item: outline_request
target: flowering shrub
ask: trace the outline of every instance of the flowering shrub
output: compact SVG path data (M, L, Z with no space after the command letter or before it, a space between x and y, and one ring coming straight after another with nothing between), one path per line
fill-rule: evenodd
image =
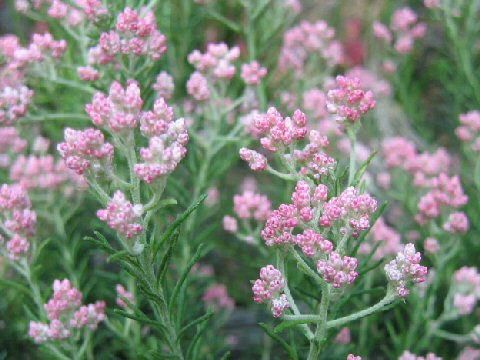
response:
M478 238L480 174L480 90L478 44L479 1L369 2L358 0L354 9L343 2L322 2L311 0L181 0L177 1L41 0L13 0L0 9L4 34L0 35L0 311L0 358L71 359L327 359L480 360Z

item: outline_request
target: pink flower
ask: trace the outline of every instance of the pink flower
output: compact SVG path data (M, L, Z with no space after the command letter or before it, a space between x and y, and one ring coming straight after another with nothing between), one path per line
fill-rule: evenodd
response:
M33 96L33 91L25 86L13 87L7 86L0 89L0 126L10 125L18 119L26 115L27 111L27 108L30 103Z
M245 148L241 148L239 154L240 152L240 158L248 163L249 167L254 171L262 171L266 169L267 165L267 161L266 157L257 152L256 151Z
M57 149L61 156L65 161L66 166L81 176L86 171L91 168L95 172L100 170L105 166L110 166L113 159L113 155L114 149L112 145L104 142L104 137L101 131L92 128L88 128L82 131L66 128L64 132L65 142L58 144Z
M263 77L267 76L267 69L261 66L257 61L254 61L249 64L243 64L241 68L241 76L247 85L258 85Z
M454 293L454 306L460 315L466 315L472 313L477 301L480 297L480 275L475 267L463 267L454 273L452 284Z
M173 79L167 72L163 71L162 70L157 76L155 84L151 87L157 92L158 96L166 99L170 99L172 96L174 92L174 84Z
M350 329L347 327L343 327L339 332L335 338L334 341L335 343L344 344L349 344L351 341Z
M381 23L382 22L374 21L373 26L373 32L374 36L388 44L391 43L393 37L391 32L388 28L388 27Z
M384 269L388 280L395 288L399 296L402 297L409 295L409 290L407 287L409 282L420 283L425 281L427 273L427 268L420 265L421 254L415 250L415 246L412 244L407 244L399 253L398 251L396 258L385 265Z
M141 109L143 104L138 83L135 81L129 81L124 89L120 83L116 82L112 83L108 96L98 91L94 96L91 103L86 105L85 109L88 115L96 126L103 127L115 133L133 129L136 127L139 121Z
M94 304L90 304L85 306L81 306L82 294L78 289L74 288L68 279L61 280L55 280L53 285L54 293L52 297L45 306L50 323L30 322L29 335L37 343L41 343L52 340L66 339L74 334L75 329L86 327L92 331L96 329L99 322L105 320L105 302L99 301Z
M202 299L207 306L212 306L216 310L222 309L231 310L235 309L235 302L228 294L227 288L223 285L219 284L214 284L209 287L205 292L202 297Z
M347 360L362 360L362 357L361 356L357 356L353 354L349 354L347 357Z
M139 222L143 213L143 206L139 204L134 205L127 200L124 194L120 191L116 191L113 197L105 209L98 210L97 215L100 220L107 222L109 227L119 232L121 236L128 238L132 238L138 235L143 231L143 227Z
M212 75L215 78L220 79L224 78L229 79L233 77L235 73L235 66L231 63L237 60L240 54L240 49L236 47L229 48L225 43L208 43L207 50L205 53L201 53L200 51L196 50L189 54L188 59L189 63L193 65L196 69L198 71L204 74Z
M441 357L437 357L434 353L428 353L425 357L421 356L418 356L406 350L399 358L399 360L442 360L442 358Z
M336 252L334 251L329 254L328 260L318 260L317 265L317 270L327 283L332 283L334 288L338 288L346 286L353 283L354 280L358 277L358 273L355 271L358 264L358 259L346 256L342 257Z
M246 191L241 195L235 195L233 199L234 201L234 211L239 218L244 219L254 219L260 221L265 221L268 217L271 211L270 208L271 204L267 197L263 195L257 194L251 191Z
M207 79L199 72L192 73L192 74L187 82L187 90L188 94L192 96L195 100L200 101L207 101L210 97L210 92Z
M456 212L451 214L450 215L448 221L443 226L444 230L445 230L451 233L466 233L469 227L469 222L467 217L465 213L461 212Z
M117 284L116 287L116 291L117 295L116 302L118 306L128 309L128 305L119 297L121 296L131 302L129 303L135 304L135 300L133 295L132 293L127 291L121 284Z
M268 265L260 269L260 279L256 280L252 288L254 295L254 301L258 303L266 303L270 305L274 317L280 317L286 309L290 307L285 294L281 294L286 283L280 271L271 265Z
M431 237L427 237L429 238L426 238L424 244L424 248L427 253L435 253L439 251L440 247L440 246L438 242L435 238Z
M77 68L77 72L81 80L88 81L95 81L99 79L99 72L95 69L89 66L87 67L79 67Z
M230 216L224 216L223 220L223 224L224 230L228 232L235 233L238 231L238 225L237 221L234 217Z
M337 76L336 80L338 88L329 91L327 96L328 100L328 109L331 113L336 115L336 120L342 123L346 121L353 123L359 121L362 116L375 107L375 100L374 100L372 91L365 91L360 88L360 80L357 78L350 78L341 76Z

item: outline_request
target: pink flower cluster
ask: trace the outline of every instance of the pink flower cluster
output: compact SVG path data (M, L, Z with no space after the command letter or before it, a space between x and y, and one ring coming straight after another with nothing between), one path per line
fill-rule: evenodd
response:
M472 111L467 113L459 115L460 126L456 128L455 132L458 138L469 145L473 151L478 152L480 151L480 111Z
M10 168L10 178L22 186L27 189L35 188L44 189L56 189L70 185L80 185L84 184L83 179L68 169L63 161L55 161L52 155L45 155L39 156L33 155L25 156L20 154Z
M140 87L136 81L129 81L124 89L119 82L115 81L111 85L108 96L98 91L94 96L91 103L86 105L85 109L88 115L96 126L103 127L113 132L120 132L126 130L135 128L138 123L143 102L140 92Z
M389 46L395 38L394 49L400 54L408 54L413 50L414 40L424 37L426 32L426 24L418 21L418 16L410 7L405 7L396 10L391 19L390 29L385 25L378 21L375 21L373 25L373 30L374 36L388 44Z
M143 212L143 207L140 203L134 205L127 200L125 196L121 191L117 190L105 209L101 209L97 211L97 217L101 220L106 222L110 228L115 230L122 236L128 238L132 238L143 232L143 227L140 223Z
M241 68L241 76L244 81L247 85L258 85L262 79L267 75L267 69L261 66L256 60L248 64L243 64Z
M202 299L206 306L212 306L214 310L218 311L222 309L229 310L233 310L235 307L235 302L229 295L227 289L225 285L219 284L214 284L209 287L205 292L202 297Z
M347 359L348 360L362 360L362 357L361 356L357 356L353 354L348 354Z
M74 288L68 279L61 280L55 280L53 285L54 293L52 297L45 306L50 323L30 322L29 335L36 343L41 343L52 340L66 339L72 336L75 329L80 329L85 327L92 331L95 330L100 322L105 320L105 309L106 305L104 301L98 301L95 303L81 306L82 294L78 289Z
M375 245L380 242L380 244L374 255L374 259L381 259L387 256L395 254L400 251L401 245L401 235L394 229L387 225L383 217L380 217L371 228L366 240L361 245L358 252L364 254L369 254Z
M194 66L196 70L205 75L218 79L230 79L234 76L236 71L235 67L232 63L238 59L240 55L240 50L237 46L230 48L224 43L209 43L206 52L202 53L198 50L194 50L188 57L188 62Z
M443 358L439 357L433 353L428 353L425 357L421 356L418 356L406 350L399 358L399 360L443 360Z
M117 296L116 301L117 305L124 308L128 308L128 306L125 302L120 296L127 299L130 303L134 304L135 300L133 294L125 289L123 285L119 284L116 285L116 290Z
M140 129L143 135L149 139L149 144L148 148L140 148L140 155L144 163L136 164L134 169L137 176L149 184L159 178L169 174L175 170L181 160L186 156L187 152L186 146L189 140L187 128L183 118L174 120L173 108L169 107L163 98L160 98L155 101L153 111L147 111L142 113L140 119Z
M357 237L361 231L366 230L370 227L369 217L377 210L377 201L368 194L359 194L357 190L352 187L348 187L337 197L332 197L328 202L324 204L322 214L320 218L320 224L324 227L330 227L336 222L340 222L352 229L352 236Z
M308 90L303 93L303 107L309 115L310 115L316 120L325 120L328 116L328 112L326 107L327 103L327 98L325 92L318 88L315 87Z
M26 149L27 145L27 141L21 138L19 134L17 129L13 127L0 127L0 168L8 167L10 165L12 157L22 152Z
M286 309L291 307L285 294L282 293L286 283L281 272L272 265L268 265L260 269L260 278L256 280L252 288L254 295L254 301L257 303L266 303L270 305L274 317L280 317Z
M122 54L141 56L145 55L150 57L154 60L158 60L167 51L166 37L159 32L156 23L156 19L153 12L144 8L139 13L135 10L127 7L118 16L114 31L101 33L99 44L97 47L91 49L91 56L90 63L95 63L106 64L114 61L117 55Z
M9 239L6 245L9 258L12 260L18 260L22 256L26 254L30 246L29 239L35 235L36 229L36 213L31 210L31 203L28 194L24 188L17 184L10 185L4 184L0 188L0 226L5 232Z
M13 54L13 58L8 66L11 68L22 68L27 65L44 61L48 58L58 59L63 56L67 48L67 42L64 40L54 40L53 36L47 32L43 34L33 34L32 41L28 47L29 48L23 48L19 46L16 48Z
M152 87L159 97L163 98L167 100L171 98L174 92L175 87L174 84L173 78L167 72L163 71L157 75L156 80L156 81Z
M465 194L462 187L458 176L449 177L447 174L440 174L439 176L432 179L430 191L420 198L418 205L419 212L415 218L418 223L425 224L431 219L439 217L442 213L442 209L449 211L456 209L464 205L468 202L468 198ZM447 222L443 226L445 230L454 233L460 233L468 231L468 219L463 212L451 212Z
M473 267L462 267L454 273L452 284L454 293L453 305L460 315L467 315L472 313L475 306L480 297L480 275L477 268Z
M267 167L267 160L265 156L253 150L245 148L241 148L239 152L240 158L248 163L248 165L252 171L262 171L266 169Z
M327 283L332 283L334 288L338 288L346 286L353 283L358 276L356 269L359 261L355 258L341 255L334 251L328 255L328 260L318 260L317 265L317 270Z
M391 94L391 87L390 83L386 81L379 78L377 74L361 66L355 66L346 72L346 77L351 78L358 78L360 82L364 87L372 90L375 95L388 96Z
M196 70L194 73L192 73L187 83L187 91L189 95L193 97L197 101L207 101L210 97L210 90L208 86L208 81L206 77Z
M253 219L259 221L266 221L271 212L271 205L269 199L264 195L258 194L247 190L240 195L238 194L234 196L234 211L240 219Z
M92 128L88 128L82 131L66 128L64 132L65 142L58 144L57 148L67 167L80 175L84 174L87 170L91 169L95 172L100 171L106 167L109 167L113 159L114 149L112 145L104 142L104 136L101 131Z
M415 246L410 243L405 245L401 251L397 253L396 258L385 265L384 270L388 280L394 287L400 297L404 297L408 295L410 291L407 287L409 282L420 283L425 281L428 269L424 266L420 265L421 256L420 252L416 252Z
M352 123L359 122L362 116L375 107L375 101L371 90L365 91L360 87L360 78L352 77L337 76L336 80L337 84L337 88L328 91L327 98L327 107L330 113L335 114L335 118L342 126L345 122Z
M324 21L321 20L314 23L303 21L297 26L290 29L285 32L279 61L279 66L282 71L294 70L298 75L303 74L306 65L310 58L317 60L314 56L320 56L324 61L327 66L332 67L343 62L343 48L340 42L334 40L335 30Z
M33 96L33 91L25 86L13 87L7 86L0 89L0 125L10 125L19 118L24 117L27 111L27 108Z
M402 137L392 137L383 141L382 146L382 156L384 157L387 168L400 168L410 173L414 178L414 185L417 187L427 187L431 186L432 178L441 174L448 172L452 161L446 149L440 148L433 153L423 152L421 153L417 151L414 143L407 139Z

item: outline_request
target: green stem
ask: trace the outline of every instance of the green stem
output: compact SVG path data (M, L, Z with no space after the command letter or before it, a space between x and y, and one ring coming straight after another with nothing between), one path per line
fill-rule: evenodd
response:
M350 139L350 156L349 167L349 171L348 186L352 185L354 178L356 170L355 171L356 161L356 133L357 132L352 129L348 129L347 131L349 139Z

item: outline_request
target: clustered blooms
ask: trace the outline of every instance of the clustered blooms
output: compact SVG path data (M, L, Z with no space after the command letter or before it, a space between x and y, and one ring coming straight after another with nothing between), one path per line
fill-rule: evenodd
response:
M55 161L52 155L43 155L39 156L33 155L25 156L20 154L10 168L10 179L27 189L35 188L46 189L57 189L65 185L84 185L83 178L70 171L66 166L64 161Z
M428 353L425 357L421 356L418 356L406 350L399 358L399 360L441 360L444 358L439 357L433 353Z
M417 187L424 189L428 191L420 198L418 205L419 212L415 217L416 221L421 224L427 224L430 220L438 218L442 215L448 215L448 221L442 225L445 230L452 233L462 233L467 231L469 226L468 219L464 213L456 210L468 202L468 198L465 194L458 176L449 177L448 173L450 169L451 160L446 150L442 148L433 153L426 152L422 153L417 152L414 144L410 141L401 137L394 137L384 141L382 147L382 152L387 168L399 168L408 172L413 176L413 184Z
M143 212L143 207L140 203L134 205L127 200L125 196L121 191L117 190L105 209L101 209L96 212L99 219L106 222L111 229L118 231L121 236L128 238L132 238L143 232L143 226L139 223Z
M213 77L215 79L231 79L234 75L236 71L235 67L232 63L238 59L240 55L240 50L237 46L230 48L224 43L209 43L206 52L202 53L198 50L194 50L188 57L188 62L194 66L197 71L209 77Z
M134 304L135 299L134 298L133 294L125 289L123 285L119 284L116 285L116 290L117 296L116 301L117 305L124 308L128 308L128 306L126 302L120 297L127 299L130 303Z
M248 64L243 64L241 68L241 76L244 81L247 85L258 85L263 77L267 76L267 69L261 66L256 60Z
M192 73L190 77L187 82L187 90L188 94L198 101L207 101L210 97L210 91L208 85L208 81L206 77L197 71Z
M374 259L381 259L389 255L396 254L400 250L401 244L401 237L399 233L391 227L387 225L383 217L379 217L370 230L366 240L360 246L358 253L369 254L376 244L381 243L373 255Z
M420 265L421 255L418 251L417 253L414 244L406 244L400 252L398 252L396 258L385 265L384 270L389 281L394 287L400 297L404 297L408 295L410 291L407 287L409 282L420 283L425 281L427 273L427 267Z
M345 76L348 78L358 78L361 84L366 88L370 89L376 95L386 96L390 95L391 91L391 87L390 83L378 77L378 75L364 67L360 66L356 66L350 69L349 69Z
M105 309L106 305L104 301L98 301L95 303L81 306L82 298L82 294L78 289L74 288L68 279L61 280L55 280L53 284L54 293L52 297L45 306L49 321L50 323L30 322L29 335L37 343L41 343L52 340L66 339L74 335L74 331L77 329L87 328L91 331L95 330L100 322L105 320Z
M109 32L105 32L101 34L98 46L90 49L89 60L90 65L98 63L101 64L107 64L115 61L117 55L122 54L140 56L148 56L154 60L158 60L167 50L166 40L165 36L158 31L155 17L153 12L145 8L141 9L139 14L136 10L127 7L118 16L115 29Z
M88 115L96 126L103 127L115 133L121 131L135 128L139 122L140 114L143 103L140 92L140 87L136 81L129 81L124 89L119 82L114 81L110 88L108 96L98 91L94 96L91 103L86 105L85 109Z
M455 132L458 138L462 141L469 145L472 150L476 152L480 152L480 111L475 110L461 115L459 116L460 126L456 128Z
M9 239L6 245L8 256L11 260L18 260L27 253L30 245L29 239L35 235L36 229L36 213L31 210L31 203L28 195L25 189L21 186L17 184L9 185L4 183L0 188L0 227ZM0 242L3 242L3 238L0 237Z
M11 158L15 155L20 153L26 149L27 145L27 141L21 138L19 133L17 129L13 127L0 127L0 168L5 168L9 166L11 162Z
M408 54L413 50L414 40L424 37L426 32L426 24L418 21L418 16L410 7L405 7L396 10L392 16L390 28L378 21L375 21L373 25L373 30L374 36L390 45L394 39L394 49L400 54Z
M334 288L339 288L353 283L358 276L356 270L358 263L358 259L346 256L342 256L333 250L328 256L328 260L319 260L317 263L317 270L327 283L332 283Z
M254 301L258 303L267 303L271 308L274 317L280 317L286 309L290 307L287 297L282 292L286 284L285 280L281 272L272 265L268 265L260 269L260 279L256 280L252 288L254 295Z
M175 87L174 84L173 78L167 72L163 71L157 75L156 80L152 87L159 97L163 98L167 100L171 98L174 92Z
M64 132L65 142L58 144L57 148L67 167L80 175L84 174L87 170L91 169L95 172L99 172L103 169L110 167L113 159L114 147L110 144L105 142L103 133L97 129L89 128L83 130L75 130L67 127Z
M357 356L353 354L349 354L347 357L347 360L362 360L362 357L361 356Z
M349 123L357 123L367 112L375 107L375 101L371 90L365 91L360 87L360 78L352 77L337 76L336 81L338 87L328 91L327 98L327 107L330 113L335 114L335 118L340 124Z
M475 306L480 297L480 275L475 267L463 267L454 273L454 281L452 281L454 293L453 305L460 315L467 315L472 313Z
M343 327L338 333L334 340L335 343L344 344L349 344L351 341L351 336L350 329L347 327Z
M19 118L24 117L27 111L27 107L31 101L33 95L33 91L29 89L25 86L13 87L7 86L0 89L0 125L9 125Z
M229 295L227 289L225 285L219 284L214 284L209 287L205 292L202 297L202 299L206 306L212 306L214 310L226 309L227 310L233 310L235 307L235 302Z
M324 61L327 66L332 67L343 62L343 49L341 43L333 39L335 35L335 30L324 21L321 20L314 23L303 21L297 26L290 29L285 32L279 61L279 68L283 71L294 70L297 75L303 74L307 63L310 58L315 60L318 55Z
M270 202L266 196L259 194L247 190L240 195L238 194L234 196L234 211L237 216L241 219L253 219L259 221L266 221L271 212L271 206Z
M189 139L184 118L174 120L174 116L173 109L167 105L163 98L160 98L155 101L153 111L147 111L142 113L140 119L140 129L143 135L149 139L149 144L148 148L140 148L140 156L144 162L135 165L134 169L137 176L141 179L150 184L157 179L169 174L175 170L181 160L186 156L187 152L186 146Z

